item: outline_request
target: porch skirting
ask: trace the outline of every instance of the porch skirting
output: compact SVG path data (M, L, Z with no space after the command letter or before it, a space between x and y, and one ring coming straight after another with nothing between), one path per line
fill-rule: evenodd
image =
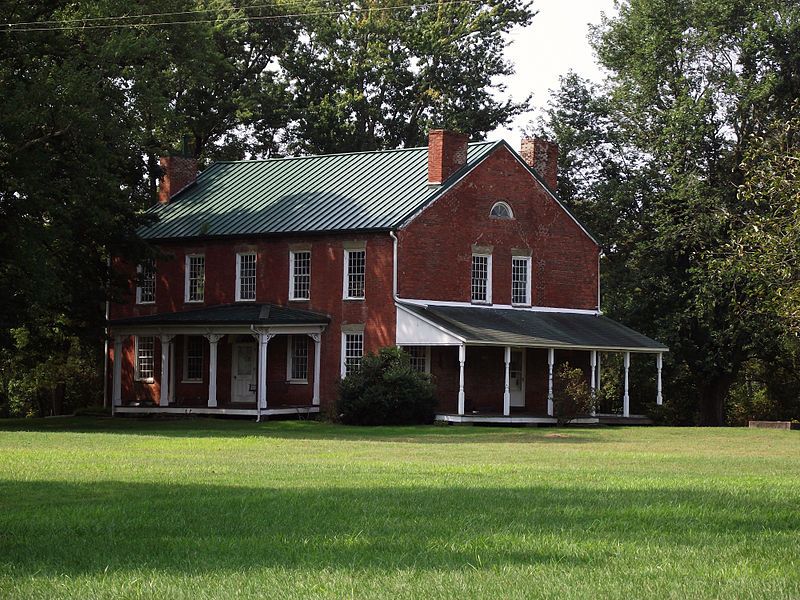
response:
M117 414L152 414L189 415L197 414L202 415L235 416L255 416L259 414L256 408L218 408L196 407L167 407L151 406L145 407L119 406L113 411ZM267 408L260 411L260 416L306 416L318 414L320 410L320 406L300 406L296 407Z
M469 415L449 414L445 413L435 415L435 420L439 422L458 425L475 424L500 425L549 426L557 426L557 419L549 416L523 415L483 415L475 414ZM618 415L596 415L576 418L570 421L570 425L653 425L652 421L644 415L632 415L625 417Z

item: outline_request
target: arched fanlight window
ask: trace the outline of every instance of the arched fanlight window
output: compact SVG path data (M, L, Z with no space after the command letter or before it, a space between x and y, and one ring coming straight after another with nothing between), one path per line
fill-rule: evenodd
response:
M510 206L504 202L496 202L493 206L490 212L490 216L493 217L503 219L513 219L513 213Z

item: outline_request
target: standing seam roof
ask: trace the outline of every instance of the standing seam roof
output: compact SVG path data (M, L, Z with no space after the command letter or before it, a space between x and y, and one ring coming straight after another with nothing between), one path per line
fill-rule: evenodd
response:
M174 197L169 204L153 206L147 213L158 216L158 222L139 229L139 235L146 239L156 239L303 232L346 231L364 229L393 229L452 185L465 172L473 168L503 142L474 142L468 145L467 164L441 186L431 187L427 180L428 147L396 150L247 161L214 163L201 174L196 182Z

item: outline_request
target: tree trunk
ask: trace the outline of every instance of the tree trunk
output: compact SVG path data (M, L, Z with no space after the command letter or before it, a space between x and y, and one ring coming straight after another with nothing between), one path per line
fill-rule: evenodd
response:
M63 406L63 402L65 395L65 390L66 384L63 382L58 382L51 392L51 398L52 402L51 411L51 415L58 415L62 414Z
M733 376L729 375L722 375L699 387L701 395L700 400L700 414L701 420L700 424L704 426L720 426L724 425L724 404L730 388L733 382Z

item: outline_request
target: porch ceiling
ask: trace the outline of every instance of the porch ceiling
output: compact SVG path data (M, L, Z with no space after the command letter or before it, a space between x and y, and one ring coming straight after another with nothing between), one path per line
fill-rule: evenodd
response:
M666 346L604 316L569 312L541 312L523 309L508 309L462 306L420 305L401 302L401 307L421 318L438 326L463 339L467 344L554 348L568 348L619 351L654 352L669 351Z
M108 325L116 326L179 325L251 325L262 326L285 325L327 325L331 319L326 315L305 310L266 303L243 303L213 306L191 310L110 320Z

